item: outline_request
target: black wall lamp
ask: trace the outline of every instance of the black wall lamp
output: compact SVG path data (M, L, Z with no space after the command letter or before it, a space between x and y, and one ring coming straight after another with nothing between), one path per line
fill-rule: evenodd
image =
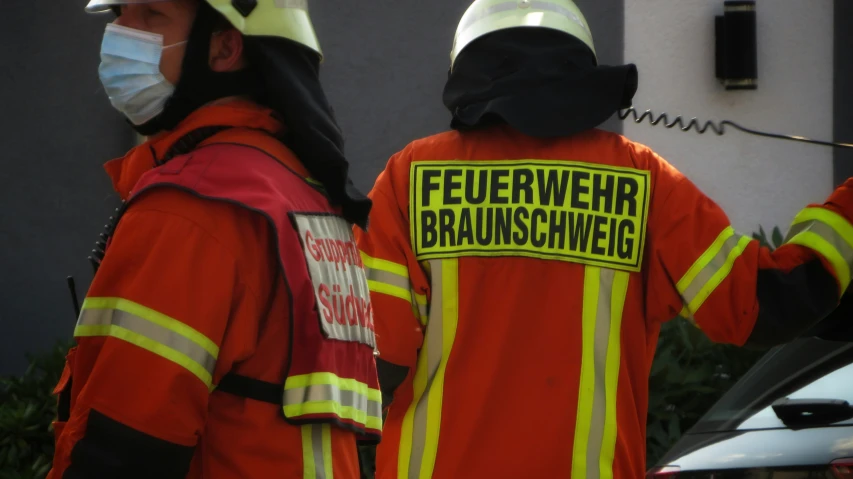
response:
M724 15L715 17L716 49L716 76L724 86L726 90L757 90L757 44L756 1L743 1L725 0L724 5Z

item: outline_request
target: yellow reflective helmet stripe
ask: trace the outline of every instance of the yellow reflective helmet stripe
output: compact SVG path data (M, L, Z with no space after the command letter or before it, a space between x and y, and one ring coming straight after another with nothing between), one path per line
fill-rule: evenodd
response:
M309 48L322 57L320 45L308 12L308 0L258 0L255 8L245 17L234 6L232 0L204 0L220 13L239 31L245 35L252 36L273 36L289 39Z
M448 360L455 340L458 321L458 260L454 259L429 261L432 278L433 302L431 306L428 328L423 347L420 352L413 381L414 393L413 401L406 412L402 425L398 461L398 479L427 479L431 477L434 469L440 430L444 380Z
M245 16L235 7L235 3L231 0L204 0L212 7L221 14L240 32L248 36L269 36L285 38L311 49L323 60L323 54L308 11L308 0L258 0L250 12ZM87 13L96 13L108 11L115 6L138 3L151 3L163 0L90 0L85 8Z
M841 293L845 292L851 281L851 269L853 269L853 226L846 219L834 212L824 208L813 208L805 209L796 216L786 239L786 244L795 244L806 247L820 254L832 265L839 283Z
M579 8L570 0L476 0L465 12L458 26L450 56L452 67L460 53L473 41L487 34L508 28L529 27L547 28L563 32L581 40L595 54L595 49L591 31L588 23Z
M154 310L125 299L110 297L92 297L85 300L81 309L81 314L74 332L75 337L90 337L103 336L117 338L140 347L182 366L197 377L210 389L212 384L212 377L220 349L215 343L201 333L183 323Z
M302 447L303 455L303 479L333 479L333 463L330 425L326 424L313 424L301 426Z
M572 455L572 478L612 478L617 431L616 416L617 391L621 358L621 329L623 310L626 299L630 273L586 265L584 275L582 318L582 360L575 431Z
M692 317L712 293L725 279L731 271L735 262L741 255L752 239L748 237L737 235L730 225L722 231L708 249L699 257L678 282L676 286L684 302L685 307L682 313L685 317Z

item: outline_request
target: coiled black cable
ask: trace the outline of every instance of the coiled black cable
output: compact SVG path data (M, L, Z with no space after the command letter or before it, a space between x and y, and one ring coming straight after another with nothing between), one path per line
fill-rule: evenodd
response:
M670 121L667 112L656 116L651 110L647 110L640 115L634 107L623 110L620 110L617 114L621 120L625 120L630 115L635 123L640 123L647 119L651 125L655 126L661 123L667 128L679 127L683 131L695 130L699 134L705 134L709 129L718 135L724 135L726 126L730 126L736 129L749 134L771 138L788 140L841 148L853 148L853 144L849 143L834 142L812 139L800 136L771 133L750 129L728 120L718 122L708 121L701 123L695 116L685 125L683 117L679 115Z

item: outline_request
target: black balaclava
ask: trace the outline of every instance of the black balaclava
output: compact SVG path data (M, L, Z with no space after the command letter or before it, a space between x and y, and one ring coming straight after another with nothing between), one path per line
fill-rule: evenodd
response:
M501 30L476 39L459 54L446 84L443 97L444 103L452 114L451 128L462 131L481 128L504 122L524 134L536 137L556 137L569 136L600 125L620 109L629 107L638 85L638 73L635 65L613 66L599 66L591 50L580 40L556 30L526 27Z
M247 37L245 39L245 52L250 63L258 71L263 93L256 99L259 103L276 111L283 121L286 129L283 141L296 155L314 179L322 183L332 203L341 206L344 218L366 230L372 204L370 199L355 187L348 174L349 164L344 154L344 139L319 80L319 58L315 53L287 39L274 37Z
M355 187L348 174L349 164L343 153L344 141L319 80L319 58L316 53L297 43L280 37L244 36L244 51L250 68L235 72L213 72L209 67L210 38L222 16L205 2L201 2L188 42L185 57L182 64L182 76L161 114L143 125L134 127L140 134L147 135L174 128L190 114L211 101L230 96L247 95L261 105L273 109L284 123L286 131L282 140L295 154L314 179L322 184L332 203L341 207L343 217L366 230L372 204L370 199Z

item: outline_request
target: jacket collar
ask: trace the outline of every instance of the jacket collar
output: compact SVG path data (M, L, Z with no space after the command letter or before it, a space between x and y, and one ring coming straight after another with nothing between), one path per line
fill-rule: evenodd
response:
M127 199L143 174L157 166L156 162L158 158L162 158L176 142L190 132L199 128L211 126L223 126L240 127L263 130L273 134L278 134L283 130L283 126L273 115L273 111L245 100L236 100L223 104L209 105L196 110L174 129L154 136L131 150L123 157L108 162L103 166L111 179L115 190L123 200Z

